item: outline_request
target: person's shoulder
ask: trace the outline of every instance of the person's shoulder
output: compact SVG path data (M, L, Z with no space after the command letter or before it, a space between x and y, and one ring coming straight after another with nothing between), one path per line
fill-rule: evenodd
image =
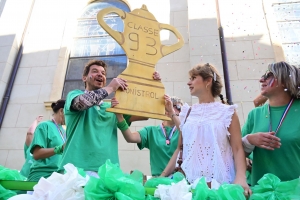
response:
M185 104L181 107L181 111L180 114L186 114L189 110L189 109L192 107L187 104L187 103L183 103Z
M294 104L298 106L300 106L300 99L294 99Z
M107 108L111 107L111 102L109 101L103 101L101 105L102 106Z
M234 109L234 110L238 108L238 105L236 104L231 104L233 105L227 104L225 104L220 102L216 102L215 105L215 107L218 107L226 109Z
M266 108L267 110L269 105L270 104L266 103L264 105L253 108L249 113L249 115L253 115L260 114L263 112L265 112Z
M79 94L83 94L84 92L84 91L77 89L76 90L72 90L68 93L67 98L71 96L78 95Z
M45 120L47 121L43 121L38 124L37 128L46 128L53 125L53 122L50 120Z
M140 129L141 130L143 130L152 131L160 128L160 125L154 126L148 125L150 126L145 126Z

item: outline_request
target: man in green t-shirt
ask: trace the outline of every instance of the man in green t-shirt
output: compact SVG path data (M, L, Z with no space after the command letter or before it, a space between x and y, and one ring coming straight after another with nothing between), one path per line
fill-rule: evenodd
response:
M177 147L178 143L179 131L176 127L173 121L163 121L161 125L155 126L147 126L136 132L131 132L129 128L122 130L122 134L123 133L127 142L132 143L136 143L140 150L147 147L150 151L150 158L151 172L152 176L157 176L161 175ZM177 97L171 97L176 115L179 115L183 101ZM117 114L118 121L121 123L124 119L122 115Z
M244 150L248 156L253 151L253 161L251 175L251 185L254 186L260 178L262 178L265 173L272 173L281 179L281 181L286 181L299 178L300 174L300 122L299 118L300 108L300 100L296 98L300 93L300 72L296 67L292 66L285 62L279 62L268 65L269 70L264 74L260 80L261 86L261 94L268 98L269 102L260 107L255 108L250 112L242 130L243 138L243 142Z
M97 175L93 172L97 172L99 167L106 162L108 158L113 163L119 164L117 132L117 119L115 113L106 112L107 108L111 107L111 103L101 101L110 94L114 92L118 89L125 90L127 89L126 81L120 78L114 78L106 87L106 74L107 66L103 61L97 60L92 60L87 63L84 69L82 78L85 85L85 91L77 90L70 91L67 96L64 110L67 128L67 141L62 158L60 166L60 170L63 170L63 166L68 163L72 163L77 167L82 168L92 174ZM139 120L145 120L145 118L132 116L124 116L128 123ZM154 73L153 77L156 81L160 79L158 73Z

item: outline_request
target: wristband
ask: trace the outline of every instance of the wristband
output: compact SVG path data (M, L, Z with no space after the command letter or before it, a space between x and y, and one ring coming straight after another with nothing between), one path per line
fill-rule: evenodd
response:
M243 148L246 153L250 153L254 150L255 146L256 145L253 145L248 141L247 136L249 135L247 135L243 137L242 140Z
M62 149L62 145L58 145L60 146L55 146L54 149L54 153L57 154L62 154L63 150Z
M122 131L124 131L128 129L129 127L126 121L125 122L125 118L123 121L117 123L117 127Z

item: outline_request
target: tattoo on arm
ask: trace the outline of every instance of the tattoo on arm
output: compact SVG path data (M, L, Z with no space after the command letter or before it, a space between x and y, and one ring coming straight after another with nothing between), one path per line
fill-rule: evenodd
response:
M106 90L101 88L101 89L96 90L87 92L74 98L72 102L71 108L74 110L79 111L85 110L95 105L98 105L104 98L108 96L108 94Z

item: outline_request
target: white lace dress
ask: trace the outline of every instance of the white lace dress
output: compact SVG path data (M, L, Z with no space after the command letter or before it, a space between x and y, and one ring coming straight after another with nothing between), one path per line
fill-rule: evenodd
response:
M186 175L187 180L192 183L198 178L205 177L207 182L211 182L214 178L218 183L233 183L235 176L235 170L232 149L229 141L230 133L228 132L228 128L231 124L232 116L237 106L235 105L227 105L217 102L212 103L196 104L193 105L190 113L185 123L184 122L188 111L190 107L186 104L183 106L179 117L181 122L180 128L183 136L183 159L182 168Z

